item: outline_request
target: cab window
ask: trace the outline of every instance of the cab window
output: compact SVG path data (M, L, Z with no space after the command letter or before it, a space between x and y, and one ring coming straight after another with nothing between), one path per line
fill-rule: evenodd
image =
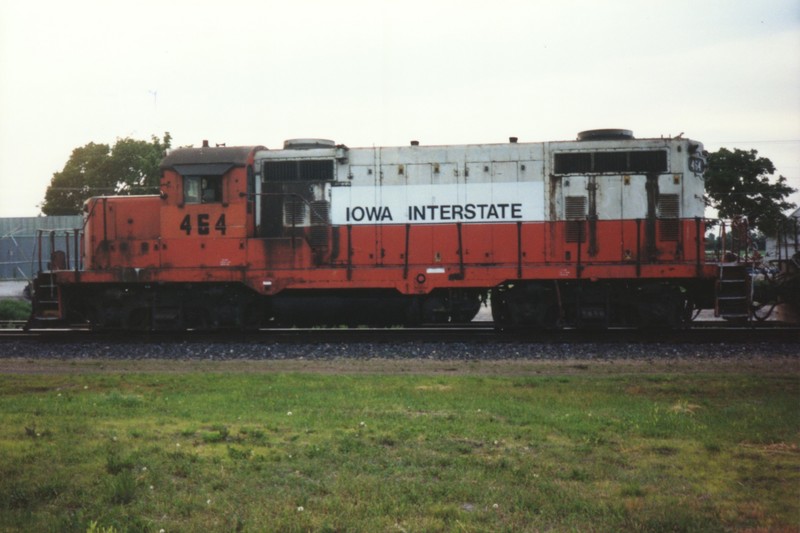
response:
M184 203L220 203L222 200L221 188L222 176L184 176Z

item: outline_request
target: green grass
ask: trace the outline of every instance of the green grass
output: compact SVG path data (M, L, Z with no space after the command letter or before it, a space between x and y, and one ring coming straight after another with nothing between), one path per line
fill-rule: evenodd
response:
M84 365L62 374L0 374L0 530L7 531L298 531L723 531L734 529L792 530L800 525L800 381L796 373L774 373L767 367L736 371L607 373L594 367L549 367L543 375L497 376L482 375L313 373L256 371L201 371L176 363L151 372L116 373L112 362L99 369ZM470 364L453 363L458 370L470 371Z

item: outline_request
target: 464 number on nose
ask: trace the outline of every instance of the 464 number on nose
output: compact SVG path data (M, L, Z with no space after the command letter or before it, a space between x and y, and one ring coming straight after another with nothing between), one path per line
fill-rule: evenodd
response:
M196 224L193 228L192 221L192 215L187 214L183 219L179 227L183 231L189 236L195 228L198 235L209 235L211 230L210 215L202 213L195 215ZM221 214L212 227L222 235L226 235L226 225L225 214Z

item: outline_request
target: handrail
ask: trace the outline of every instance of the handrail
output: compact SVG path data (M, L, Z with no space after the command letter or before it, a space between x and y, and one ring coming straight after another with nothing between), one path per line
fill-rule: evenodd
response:
M749 223L746 217L742 216L728 220L726 219L716 219L720 229L717 244L714 251L715 260L722 263L741 262L749 262L751 258L751 254L753 243L750 233Z
M70 229L61 228L57 229L36 229L36 239L34 243L34 252L31 258L31 263L36 259L38 268L37 274L44 272L43 254L44 252L43 237L47 235L49 246L50 255L47 267L47 271L60 270L70 270L72 264L76 272L82 269L82 256L80 252L80 237L83 233L82 229L76 228ZM63 231L64 241L64 250L58 250L56 247L56 238ZM63 253L63 268L57 268L61 265L56 264L55 254L57 252ZM72 237L74 252L70 245L70 237Z

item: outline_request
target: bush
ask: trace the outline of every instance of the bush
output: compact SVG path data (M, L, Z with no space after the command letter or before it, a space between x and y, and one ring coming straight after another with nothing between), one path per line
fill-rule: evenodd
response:
M0 320L26 320L29 318L31 311L31 304L27 301L12 299L2 299L0 302Z

